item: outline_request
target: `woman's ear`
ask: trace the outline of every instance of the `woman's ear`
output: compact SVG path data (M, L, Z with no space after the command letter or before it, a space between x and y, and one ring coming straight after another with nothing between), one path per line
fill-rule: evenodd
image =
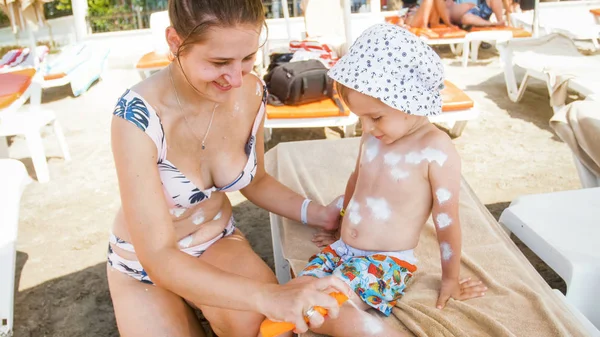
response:
M180 37L172 26L168 26L165 32L167 44L168 44L170 52L176 57L182 42L181 38Z

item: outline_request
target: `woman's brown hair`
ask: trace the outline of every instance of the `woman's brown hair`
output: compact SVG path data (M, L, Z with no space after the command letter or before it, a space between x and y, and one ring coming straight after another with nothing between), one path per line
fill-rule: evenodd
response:
M215 27L231 27L242 24L256 25L257 28L265 25L265 14L263 5L261 0L169 0L168 7L169 17L172 25L177 33L183 41L179 48L177 54L181 54L185 46L195 43L201 42L205 37L208 30Z

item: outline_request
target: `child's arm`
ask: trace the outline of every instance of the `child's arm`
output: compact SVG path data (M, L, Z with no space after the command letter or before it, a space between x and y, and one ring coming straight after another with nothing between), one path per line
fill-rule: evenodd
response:
M433 196L432 217L436 227L441 256L442 272L442 286L436 307L442 309L450 297L458 300L464 300L482 296L486 288L478 281L463 280L459 282L461 249L461 230L459 214L459 197L461 177L461 167L460 158L451 141L446 138L435 148L443 153L438 155L439 160L429 163L429 178Z

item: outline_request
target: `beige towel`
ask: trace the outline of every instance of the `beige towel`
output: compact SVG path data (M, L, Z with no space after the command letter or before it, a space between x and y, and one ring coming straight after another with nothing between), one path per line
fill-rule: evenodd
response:
M556 112L550 121L550 125L561 139L566 143L575 155L582 163L588 169L597 176L600 177L600 101L585 100L587 101L575 101Z
M564 336L584 336L585 334L573 315L553 292L518 249L463 179L461 186L460 209L463 238L461 277L473 276L483 280L489 289L485 297L464 302L451 300L442 312L435 308L441 276L439 249L434 228L430 218L423 232L417 249L418 269L404 296L398 303L391 316L385 320L414 336L492 336L496 337L513 336L541 336L545 337ZM332 141L310 141L290 143L282 143L267 153L266 166L269 173L290 188L319 202L326 203L343 193L347 179L354 166L360 140L354 138ZM290 261L295 274L303 268L310 256L319 250L309 241L314 230L287 219L277 218L285 257Z
M553 107L562 107L565 103L567 98L568 90L568 86L569 80L575 77L574 75L559 75L552 71L546 70L545 73L547 77L547 83L549 91L550 97L550 105Z

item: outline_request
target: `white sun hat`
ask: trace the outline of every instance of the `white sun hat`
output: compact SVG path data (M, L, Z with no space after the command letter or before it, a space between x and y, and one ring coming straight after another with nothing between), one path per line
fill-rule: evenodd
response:
M427 116L440 114L442 106L441 92L444 81L444 68L439 57L433 49L416 36L404 28L390 24L378 24L369 28L361 34L351 47L347 54L340 59L328 72L329 77L341 84L360 93L376 98L391 107L412 115Z

